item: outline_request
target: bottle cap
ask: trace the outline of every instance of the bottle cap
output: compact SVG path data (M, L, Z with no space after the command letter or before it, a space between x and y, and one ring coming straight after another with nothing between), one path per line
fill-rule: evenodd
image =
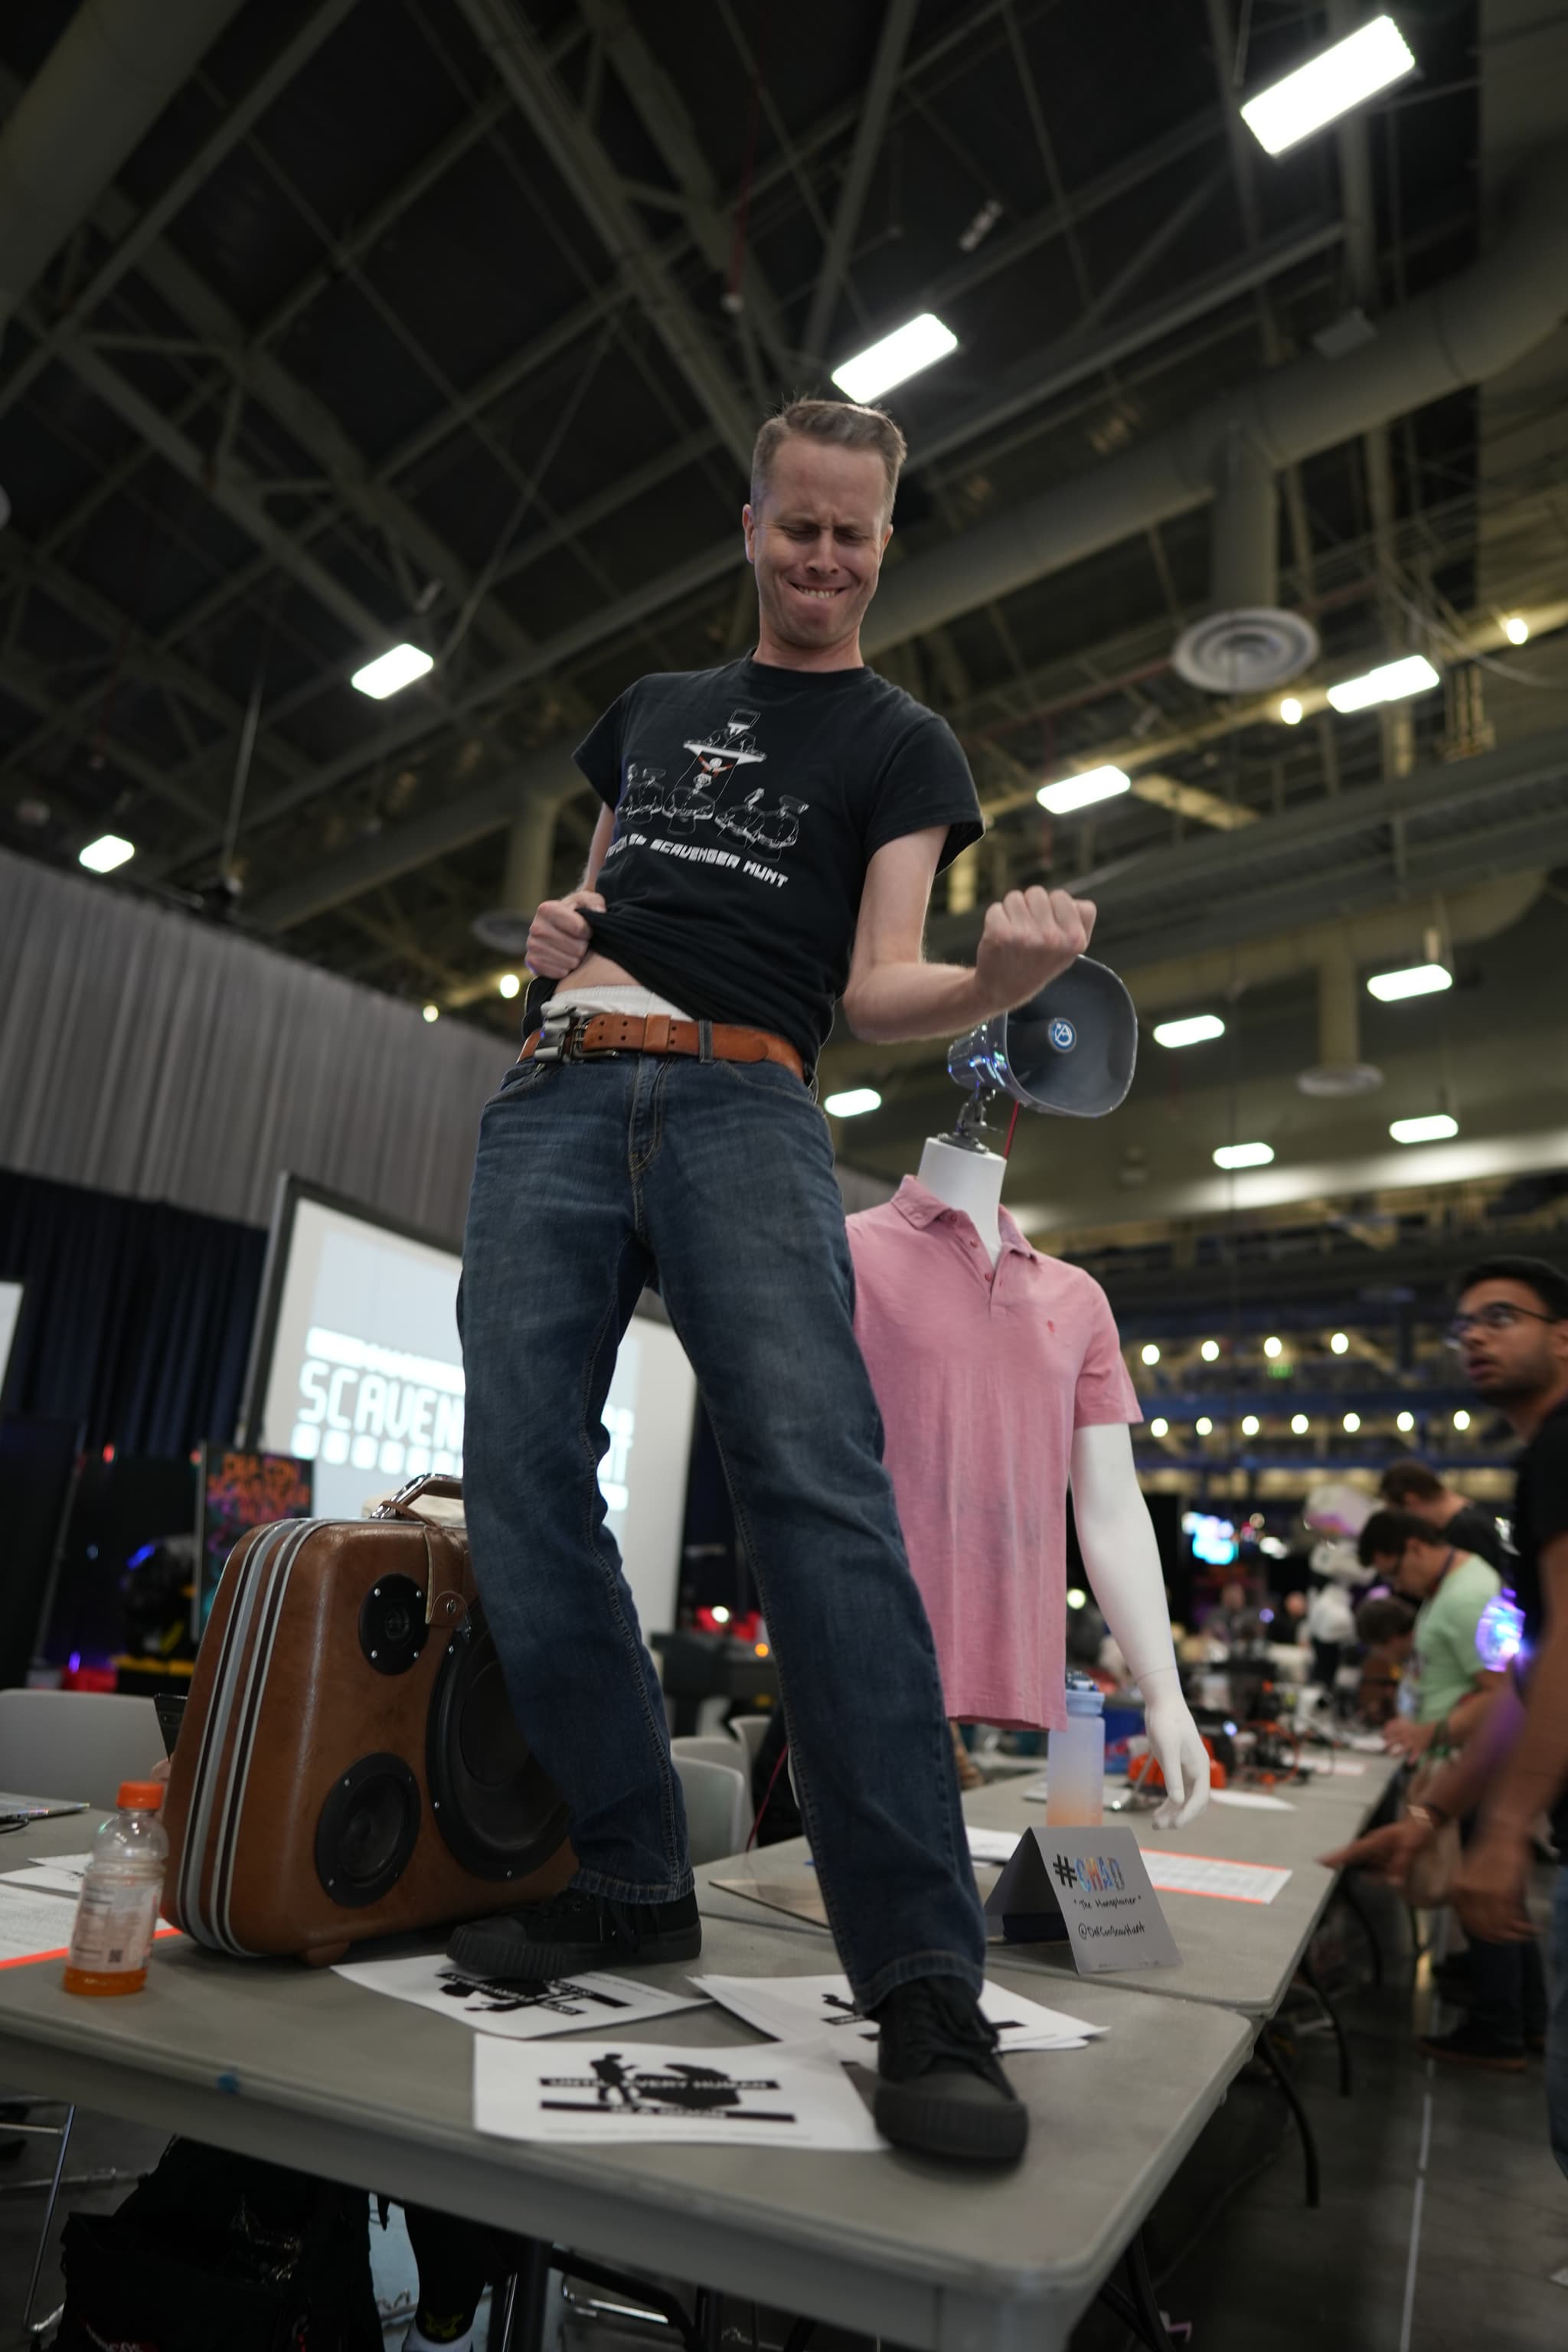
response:
M157 1811L161 1806L164 1791L162 1784L156 1781L127 1780L121 1783L116 1801L118 1809Z
M1068 1714L1072 1716L1096 1716L1103 1713L1104 1695L1100 1686L1088 1677L1074 1672L1068 1675L1066 1691L1066 1702Z

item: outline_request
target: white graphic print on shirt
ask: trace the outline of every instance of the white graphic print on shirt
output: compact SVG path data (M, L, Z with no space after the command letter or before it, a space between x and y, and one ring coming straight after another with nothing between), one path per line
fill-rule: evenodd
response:
M673 783L666 783L667 771L644 761L629 761L618 816L623 825L665 817L678 836L689 840L699 824L711 823L716 832L740 844L776 855L791 847L800 836L800 819L810 803L781 793L775 806L766 805L766 790L759 785L732 804L721 805L728 784L742 770L764 762L768 755L756 748L754 730L761 715L756 709L735 708L722 724L682 743L693 758ZM632 836L624 835L612 850L632 845ZM719 853L712 853L712 863L739 863ZM655 841L651 846L679 846Z

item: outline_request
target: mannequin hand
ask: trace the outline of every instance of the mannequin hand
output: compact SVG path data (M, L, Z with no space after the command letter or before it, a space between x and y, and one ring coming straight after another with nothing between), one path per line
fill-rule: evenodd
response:
M1207 1806L1210 1794L1210 1759L1187 1706L1177 1692L1159 1695L1146 1703L1146 1730L1151 1751L1164 1778L1168 1796L1152 1818L1157 1828L1185 1826Z
M993 1013L1018 1006L1068 968L1088 947L1098 912L1092 901L1074 899L1068 891L1034 886L1024 891L1014 890L988 908L976 956L975 979L977 996Z
M559 979L570 973L583 961L591 940L591 928L579 909L586 908L601 911L606 907L603 895L594 889L578 889L562 899L542 901L536 911L527 940L525 961L528 969L539 977Z

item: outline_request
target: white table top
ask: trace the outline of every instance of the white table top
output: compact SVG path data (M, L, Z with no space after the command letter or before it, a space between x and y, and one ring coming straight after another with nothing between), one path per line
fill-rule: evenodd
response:
M1015 2055L1008 2067L1032 2114L1032 2143L1023 2165L996 2176L910 2158L670 2146L547 2147L481 2137L470 2122L471 2030L291 1962L237 1962L203 1952L181 1938L155 1948L144 1992L110 2002L67 1996L57 1962L0 1970L0 2080L573 2246L605 2260L685 2277L936 2352L1053 2352L1108 2273L1244 2062L1252 2038L1245 2021L1218 2009L1176 2012L1165 2002L1100 1983L1074 1982L1068 2008L1110 2032L1082 2051ZM750 1906L748 1921L704 1920L704 1968L733 1974L814 1973L827 1964L822 1944ZM702 2008L648 2022L634 2037L700 2046L753 2043L758 2038L725 2012ZM75 1816L0 1841L1 1868L84 1846L97 1816ZM1025 1977L999 1954L998 1980L1026 1991ZM676 1982L686 1970L659 1969L651 1977Z

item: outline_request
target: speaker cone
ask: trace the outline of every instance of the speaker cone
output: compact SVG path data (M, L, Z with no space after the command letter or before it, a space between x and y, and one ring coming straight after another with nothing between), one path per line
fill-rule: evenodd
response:
M315 1863L320 1882L334 1902L346 1907L363 1907L377 1902L394 1886L408 1864L418 1839L421 1810L418 1785L414 1772L401 1757L389 1752L363 1757L337 1780L321 1807L315 1840Z
M426 1635L425 1594L411 1578L398 1574L383 1576L366 1595L360 1612L358 1630L362 1652L377 1673L393 1676L407 1671L419 1657Z
M426 1776L436 1825L454 1858L472 1874L495 1881L526 1874L540 1866L566 1837L569 1823L565 1805L523 1740L511 1711L499 1657L480 1604L476 1601L448 1643L433 1691L426 1734Z

